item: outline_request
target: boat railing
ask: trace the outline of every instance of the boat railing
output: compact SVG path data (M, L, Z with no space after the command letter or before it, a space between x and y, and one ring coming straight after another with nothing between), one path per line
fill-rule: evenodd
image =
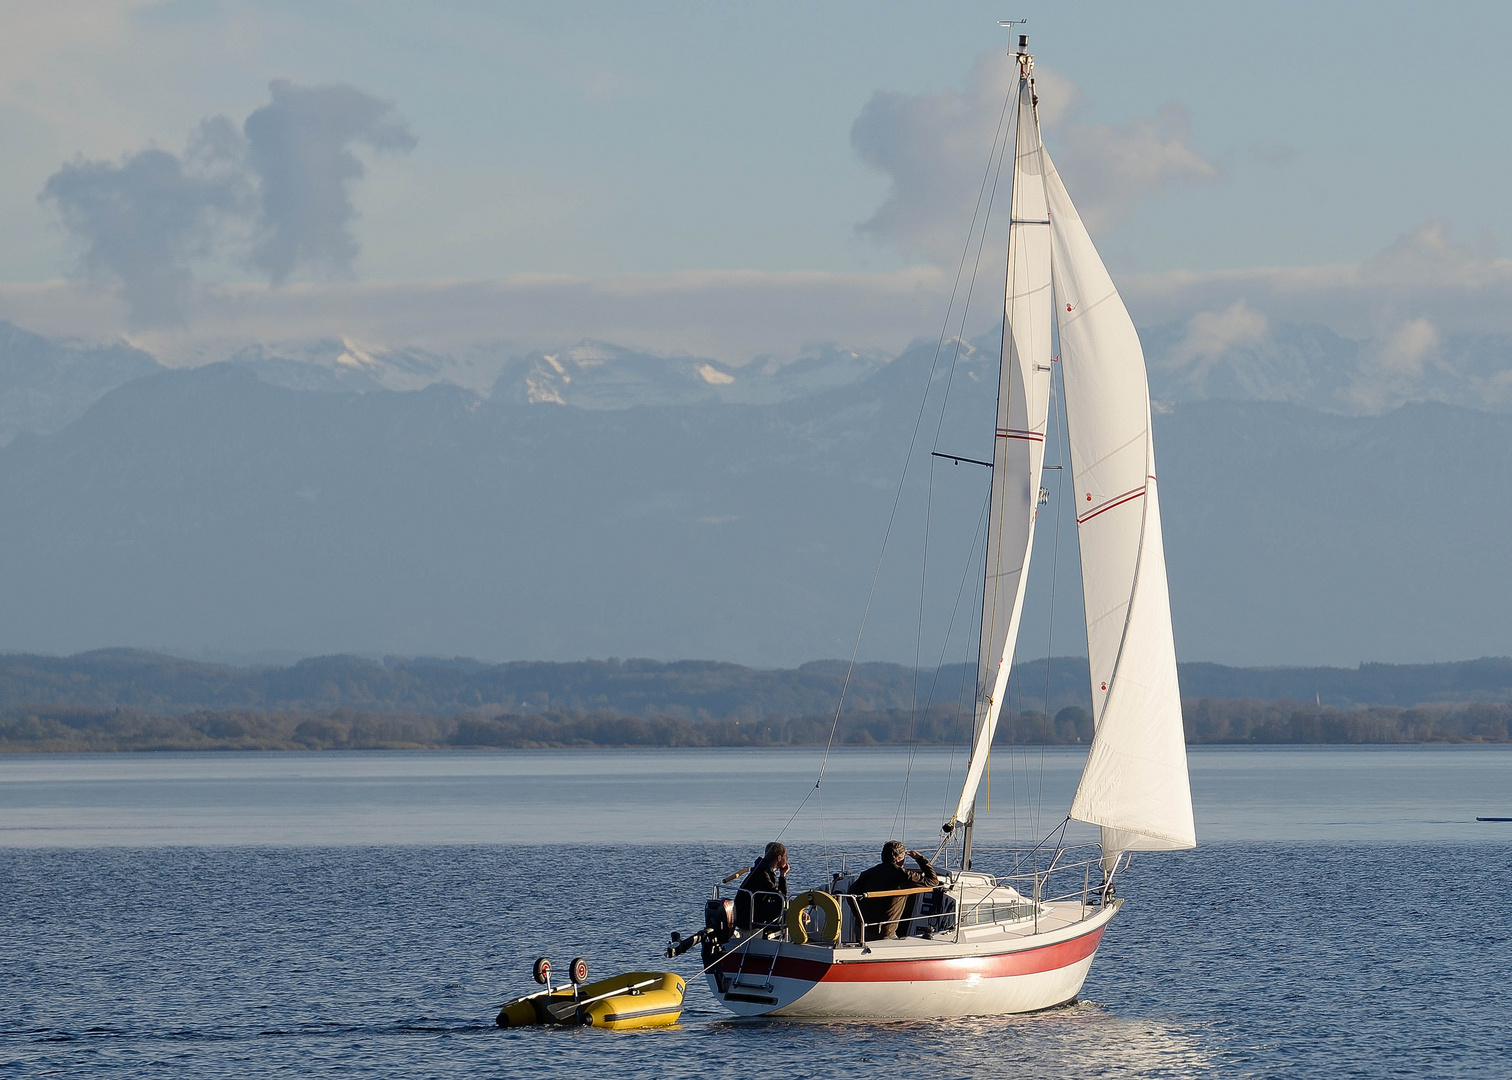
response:
M951 909L904 914L896 923L922 935L953 931L957 939L963 929L978 925L1019 923L1032 919L1036 934L1049 905L1078 902L1083 920L1107 899L1101 846L1097 843L1058 848L1028 846L978 850L978 861L1005 867L1006 873L971 872L970 877L956 873L942 879L937 888L920 890L920 896L938 891L953 899ZM776 892L732 889L726 882L714 885L716 898L744 892L750 897L751 925L742 932L787 937L789 897ZM857 896L842 891L838 895L852 930L842 935L842 944L866 949L868 941L880 937L880 928L891 919L867 923ZM776 912L772 919L757 920L756 912Z
M1083 919L1106 898L1102 849L1099 843L1049 849L1043 846L996 849L979 849L978 856L1000 864L1011 860L1011 872L986 875L989 886L987 893L973 901L973 909L991 903L1000 890L1010 889L1030 902L1037 932L1039 920L1047 905L1074 901L1080 904Z
M1011 869L1001 873L979 872L990 884L1008 885L1044 903L1066 901L1080 896L1090 898L1099 894L1102 888L1102 846L1096 843L1057 847L1042 844L1000 847L977 847L974 864L1010 865ZM875 861L875 853L839 853L841 871L833 877L837 880L848 875L847 861ZM1068 883L1080 874L1081 882L1074 886Z
M749 897L750 927L737 927L744 932L767 931L782 929L786 926L788 897L781 893L770 891L733 888L727 883L722 882L714 885L714 897L719 899L732 898L736 900L737 921L739 918L741 893ZM775 909L778 913L772 920L757 920L757 911L765 912Z

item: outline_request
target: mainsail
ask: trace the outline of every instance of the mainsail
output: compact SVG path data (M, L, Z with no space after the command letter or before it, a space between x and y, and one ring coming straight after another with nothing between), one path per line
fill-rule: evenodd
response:
M1051 244L1043 159L1033 86L1025 56L1019 86L1004 313L1005 330L1001 358L990 502L973 744L968 772L953 820L969 821L1005 696L1022 611L1040 488L1052 367L1051 312Z
M1143 353L1134 325L1048 155L1043 154L1051 233L1055 301L1080 548L1095 736L1069 816L1102 826L1105 859L1131 849L1176 849L1196 846L1151 438L1151 412Z

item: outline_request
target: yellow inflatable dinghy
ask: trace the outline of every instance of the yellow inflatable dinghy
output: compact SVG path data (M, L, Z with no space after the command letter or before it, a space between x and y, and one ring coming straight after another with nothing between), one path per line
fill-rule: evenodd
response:
M547 984L547 989L511 1000L503 1005L496 1020L497 1027L506 1028L538 1024L582 1025L620 1030L669 1026L677 1022L683 1005L686 983L677 974L662 972L632 972L591 983L582 981L586 976L586 964L575 959L572 974L581 976L572 988L551 988L549 962L537 961L536 978Z
M577 1010L584 1025L619 1030L670 1026L678 1021L684 1003L685 981L676 974L659 972L633 972L581 987L584 1003Z

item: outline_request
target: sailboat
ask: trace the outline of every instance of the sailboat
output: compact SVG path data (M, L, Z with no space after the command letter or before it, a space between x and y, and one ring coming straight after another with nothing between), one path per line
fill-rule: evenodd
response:
M783 914L766 924L738 928L729 880L715 887L702 930L668 954L700 943L710 986L720 1003L739 1015L813 1019L926 1018L1015 1014L1049 1008L1076 1000L1107 928L1123 903L1113 886L1133 851L1192 849L1195 839L1164 558L1146 369L1137 332L1041 140L1032 56L1023 35L1011 56L1019 68L1004 312L971 758L954 811L942 827L948 841L960 845L959 865L934 884L903 890L908 904L897 932L866 920L868 896L855 894L844 863L826 888L775 901ZM1022 614L1040 498L1053 372L1061 368L1081 562L1095 736L1065 822L1037 846L1018 854L1007 876L973 870L972 836L978 799L1006 692ZM1100 828L1100 842L1071 847L1062 843L1071 820Z

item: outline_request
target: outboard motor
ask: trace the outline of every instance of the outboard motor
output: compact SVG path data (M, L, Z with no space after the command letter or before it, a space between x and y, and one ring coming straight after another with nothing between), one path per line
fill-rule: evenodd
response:
M733 899L723 899L713 898L706 901L705 908L705 921L706 937L720 944L728 942L733 935L734 927L735 903Z
M705 928L699 935L702 944L701 955L703 964L706 969L715 962L723 951L722 946L734 936L734 926L735 904L733 899L710 898L705 905Z

